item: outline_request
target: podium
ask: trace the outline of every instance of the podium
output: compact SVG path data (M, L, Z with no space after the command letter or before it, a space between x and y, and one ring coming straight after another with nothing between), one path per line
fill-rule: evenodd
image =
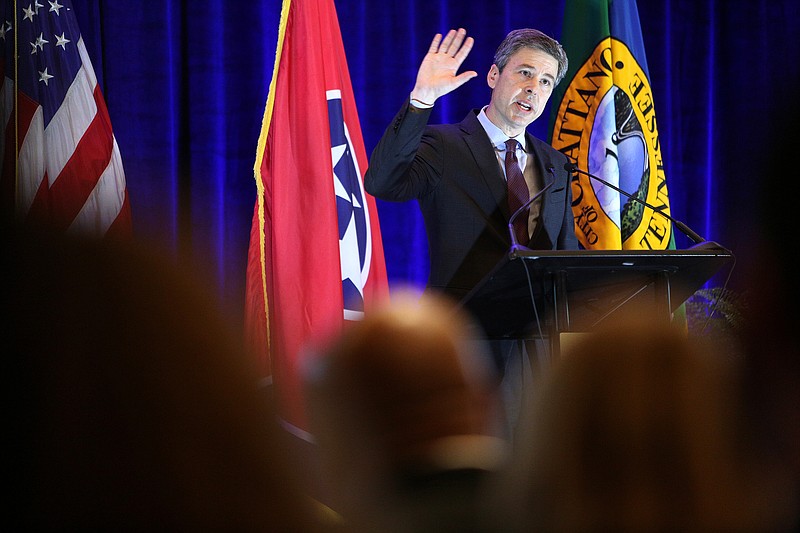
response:
M477 286L461 300L460 305L472 314L488 338L546 338L550 343L552 356L560 351L560 334L567 332L587 332L604 321L613 319L625 306L635 304L650 306L666 320L671 320L671 314L728 262L733 261L732 253L715 242L706 241L684 250L611 250L537 251L519 247L513 248Z

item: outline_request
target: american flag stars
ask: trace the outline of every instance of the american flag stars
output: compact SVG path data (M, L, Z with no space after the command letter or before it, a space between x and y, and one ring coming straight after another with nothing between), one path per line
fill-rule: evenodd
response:
M4 135L4 154L18 153L15 158L5 157L1 177L5 201L13 206L19 219L45 224L55 230L95 237L108 235L127 236L131 234L130 208L121 156L111 125L108 111L78 25L70 0L20 0L13 2L3 0L0 4L0 27L5 58L1 65L4 82L0 87L0 99L7 104L0 107L0 116L5 132L13 132L16 124L17 134Z
M65 32L62 32L61 36L56 35L57 43L56 41L56 46L60 47L65 50L66 50L66 44L72 41L70 40L65 37Z
M34 23L34 17L39 15L39 10L43 5L37 1L22 9L24 14L23 20L30 20L31 23ZM39 50L43 51L45 44L51 43L43 37L45 33L41 32L34 42L30 42L31 50L31 55L36 54ZM54 35L57 41L55 46L59 46L66 51L66 44L72 41L65 36L65 32L62 32L61 35ZM60 10L65 7L57 2L58 0L48 2L50 6L48 13L55 12L55 16L60 16ZM6 33L12 29L11 21L7 21L0 31L4 40Z
M62 4L61 0L34 0L20 6L16 26L14 26L14 17L3 17L8 19L3 25L4 37L16 31L16 39L19 43L19 56L20 88L43 106L47 121L59 106L80 68L81 60L74 47L80 39L80 32L67 1ZM11 61L11 55L6 55L6 62Z
M11 31L12 27L11 22L9 21L4 22L6 23L0 23L0 40L1 40L5 41L6 35L7 33Z
M39 9L45 6L41 4L37 0L26 8L23 8L24 16L24 20L29 19L33 23L33 17L39 14ZM57 2L59 1L57 0L53 1L48 2L50 6L49 12L54 12L58 15L60 15L60 9L65 7Z
M49 80L53 78L53 76L49 74L48 74L47 70L49 69L45 68L44 71L38 71L39 75L39 81L45 83L45 85L48 85Z
M32 51L31 54L36 54L37 50L43 50L44 44L48 44L50 41L45 40L42 33L40 33L35 42L30 43L32 47Z

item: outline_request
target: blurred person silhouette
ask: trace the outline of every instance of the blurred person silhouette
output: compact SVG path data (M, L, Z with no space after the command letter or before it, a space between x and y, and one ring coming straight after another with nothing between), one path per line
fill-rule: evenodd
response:
M395 202L417 201L424 220L429 252L429 271L425 290L463 299L507 256L512 245L535 250L578 250L572 206L571 174L565 170L568 157L530 133L526 129L541 116L554 90L568 70L568 58L561 44L536 28L513 28L498 44L484 79L490 91L488 102L468 111L460 123L429 124L440 101L479 74L474 70L459 71L474 46L474 39L463 27L435 34L418 68L413 87L372 152L364 178L365 190L380 200ZM519 406L535 385L536 374L547 366L550 355L545 344L528 330L506 338L493 338L488 342L490 359L505 378L503 385L504 412L509 438L513 436L519 417Z
M702 340L691 338L643 308L624 318L601 327L564 346L562 354L547 373L527 415L519 445L499 479L488 505L496 506L489 518L502 531L780 531L787 525L781 505L775 503L782 495L769 474L762 473L759 455L749 445L748 424L744 416L737 354L720 353Z
M786 483L785 502L793 511L795 531L800 531L800 339L798 335L800 282L797 270L796 247L793 240L793 229L796 225L796 208L776 201L776 193L799 181L798 170L785 159L800 143L800 107L795 101L794 89L800 81L800 74L796 69L774 85L767 112L757 114L759 122L753 125L752 130L766 133L758 138L760 145L737 156L760 171L753 177L754 214L741 230L745 245L738 254L739 270L746 303L743 310L743 327L736 331L744 347L744 391L753 434L757 437L757 445L764 453L765 469Z
M353 531L408 532L471 532L478 525L475 514L486 480L504 460L508 443L496 435L497 381L480 342L472 339L474 324L445 297L430 294L420 295L400 290L383 306L350 325L327 345L308 372L310 426L318 445L322 470L328 482L332 505Z
M293 475L268 399L258 387L256 369L198 277L142 245L85 241L27 230L4 228L0 233L3 251L0 270L6 285L2 291L5 399L7 418L4 482L9 490L3 524L11 530L150 530L319 531L322 520Z

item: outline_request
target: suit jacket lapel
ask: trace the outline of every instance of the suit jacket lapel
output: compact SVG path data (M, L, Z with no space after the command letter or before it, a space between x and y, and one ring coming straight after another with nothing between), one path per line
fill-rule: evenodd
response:
M498 164L495 152L483 128L477 118L477 110L472 110L459 125L463 134L463 138L473 156L476 169L480 174L491 195L507 219L511 216L506 199L506 185L504 177Z

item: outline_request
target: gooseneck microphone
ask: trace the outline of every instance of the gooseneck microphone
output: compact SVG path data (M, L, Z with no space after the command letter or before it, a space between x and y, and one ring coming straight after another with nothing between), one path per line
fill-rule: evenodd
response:
M565 170L571 173L574 172L585 175L609 187L630 199L635 201L645 206L662 215L676 226L679 230L696 244L700 244L707 241L695 232L684 223L663 212L664 207L658 208L599 177L585 171L579 169L577 165L571 162L567 162L564 166Z
M514 222L518 216L522 213L537 199L556 182L552 181L535 194L519 208L513 213L509 220L508 227L512 245L512 250L519 249L523 249L528 250L528 248L523 246L518 243L513 226ZM551 166L546 169L552 174L555 168Z

